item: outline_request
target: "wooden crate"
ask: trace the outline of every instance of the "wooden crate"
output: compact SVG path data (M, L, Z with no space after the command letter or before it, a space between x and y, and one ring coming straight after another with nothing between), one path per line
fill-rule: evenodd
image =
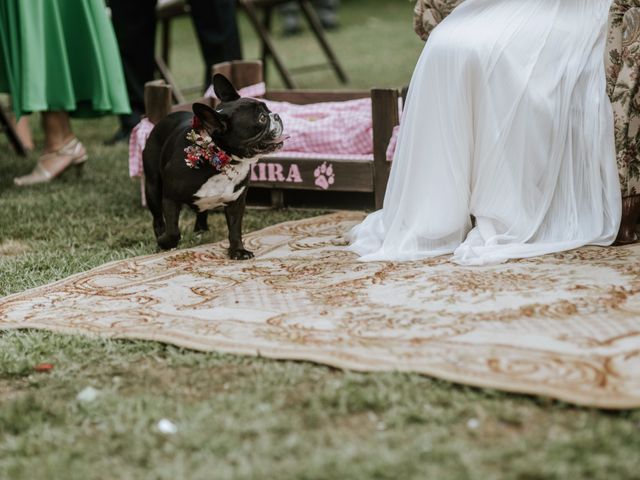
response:
M399 91L395 89L351 90L322 91L317 90L265 90L264 99L302 104L343 101L366 98L371 98L373 125L373 158L358 158L316 155L300 157L286 154L272 155L262 158L252 168L250 190L268 190L273 207L282 207L286 202L286 191L322 192L314 197L332 199L332 193L349 192L356 194L369 194L371 207L378 209L382 206L390 169L390 164L385 155L395 126L399 123ZM191 111L192 102L171 106L170 87L161 81L147 83L145 90L145 99L148 119L155 123L172 111ZM262 82L262 66L260 62L235 61L216 65L213 72L223 74L239 89ZM325 182L317 182L316 169L323 165L332 167L334 181L330 186ZM202 98L196 101L214 106L216 99Z

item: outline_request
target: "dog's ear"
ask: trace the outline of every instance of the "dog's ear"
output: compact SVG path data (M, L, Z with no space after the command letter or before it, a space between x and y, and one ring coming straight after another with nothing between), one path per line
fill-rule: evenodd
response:
M226 102L237 100L241 97L240 96L232 84L224 75L220 74L215 74L213 79L213 83L214 89L216 95L221 101Z
M207 105L202 103L194 103L192 107L193 112L195 115L209 132L218 131L222 132L226 131L227 127L226 121L222 115Z

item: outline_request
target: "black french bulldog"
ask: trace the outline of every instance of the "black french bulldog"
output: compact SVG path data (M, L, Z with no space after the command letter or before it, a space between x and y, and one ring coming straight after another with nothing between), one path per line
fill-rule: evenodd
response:
M213 80L215 93L221 101L214 109L198 102L193 105L193 115L189 112L175 112L162 119L152 130L143 153L143 162L147 205L153 216L153 226L158 246L164 250L174 248L179 244L180 236L178 221L181 208L185 204L197 212L195 232L208 231L207 211L223 205L228 228L230 258L238 260L252 258L254 254L244 249L242 238L242 218L244 213L251 166L261 155L275 151L282 147L283 124L279 116L271 112L264 103L255 99L241 98L233 86L223 75L217 74Z

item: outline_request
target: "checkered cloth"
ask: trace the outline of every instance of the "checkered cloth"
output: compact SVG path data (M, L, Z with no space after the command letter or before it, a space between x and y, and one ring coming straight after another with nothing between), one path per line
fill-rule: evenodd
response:
M325 161L334 160L356 161L369 162L373 160L373 155L343 154L330 154L306 152L286 152L278 151L276 152L267 154L262 158L273 158L297 160L302 159L312 159Z
M299 105L286 102L263 100L270 110L279 114L284 123L284 133L287 138L283 148L275 155L294 155L298 158L309 158L320 155L330 155L335 158L346 157L364 158L371 159L373 154L373 136L371 102L369 98L355 100ZM266 88L264 82L239 90L239 94L244 97L258 97L264 95ZM204 96L217 98L212 85L210 86ZM388 160L392 160L396 142L387 154Z
M284 127L285 142L280 154L304 153L342 155L373 155L373 134L371 108L371 102L369 98L355 100L299 105L285 102L265 101L267 107L281 117Z
M371 101L368 97L349 101L329 102L301 105L283 102L264 100L270 110L279 114L283 122L286 139L283 149L272 155L293 158L325 158L351 160L371 160L373 156L373 135ZM142 176L142 152L153 125L148 119L143 119L132 131L129 148L129 169L131 177ZM239 94L244 97L258 97L265 94L265 84L261 83L239 90ZM392 161L397 139L397 127L387 149L387 160ZM215 97L212 86L204 96Z
M396 125L393 130L392 135L389 142L386 153L386 161L393 161L398 139L400 129L400 125Z
M143 177L143 159L142 154L147 140L155 125L147 118L143 118L134 128L131 133L129 141L129 171L130 177Z
M264 82L260 82L260 83L248 86L237 91L241 97L255 98L253 97L262 97L266 92L266 85ZM218 98L215 93L213 85L210 85L206 91L204 96L208 98Z

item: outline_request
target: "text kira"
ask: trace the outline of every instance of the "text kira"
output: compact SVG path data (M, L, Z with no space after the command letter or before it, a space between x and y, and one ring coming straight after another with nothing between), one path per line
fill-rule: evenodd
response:
M256 163L251 166L251 181L270 182L302 183L303 181L298 164L289 164L286 176L283 165L276 163Z

